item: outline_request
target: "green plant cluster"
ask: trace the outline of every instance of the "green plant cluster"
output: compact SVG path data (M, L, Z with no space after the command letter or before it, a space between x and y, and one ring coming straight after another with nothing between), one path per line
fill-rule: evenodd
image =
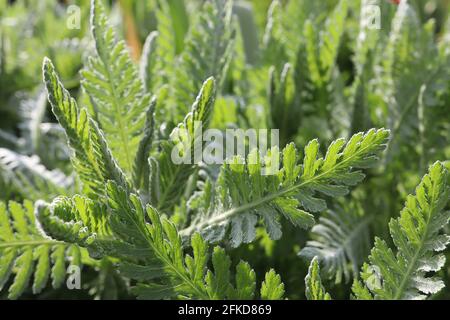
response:
M450 201L450 23L450 2L443 0L403 0L398 3L383 0L271 1L228 0L76 1L0 1L0 298L191 299L300 299L319 300L342 299L450 299L449 235ZM256 149L246 151L246 156L229 158L224 164L177 164L170 158L177 143L197 144L192 133L198 122L205 129L279 129L281 146L269 148L267 155ZM72 269L81 269L81 288L72 291L68 286ZM280 159L280 169L274 175L263 175L274 154ZM67 25L75 13L81 27L73 29ZM376 17L367 22L367 7L375 8Z

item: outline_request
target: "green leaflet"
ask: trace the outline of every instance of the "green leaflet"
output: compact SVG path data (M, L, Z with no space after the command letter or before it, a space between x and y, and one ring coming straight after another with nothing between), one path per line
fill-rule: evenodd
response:
M155 9L155 14L157 22L157 30L150 33L145 41L141 58L139 70L140 76L146 90L150 93L158 93L164 85L169 84L177 71L176 70L178 55L183 51L185 34L189 29L189 20L186 14L186 10L184 0L177 0L173 1L159 1ZM172 116L168 114L164 114L164 116L161 120L168 121L167 116Z
M306 292L306 296L308 300L331 300L331 296L325 290L322 284L320 276L320 270L318 260L317 258L313 258L310 265L307 277L305 279Z
M311 19L315 22L320 22L327 17L329 19L336 16L337 11L332 15L333 11L339 3L338 1L324 1L318 2L303 0L297 1L289 1L283 12L283 16L280 22L283 26L283 34L287 39L286 43L291 61L295 61L299 48L299 43L303 39L299 39L298 34L298 30L303 30L305 22L309 19ZM329 25L332 26L334 22L329 22ZM346 12L340 11L344 16ZM323 15L325 12L327 15ZM339 32L341 30L335 30ZM342 3L341 8L342 10Z
M209 254L209 246L198 233L191 238L192 255L185 253L180 236L174 224L160 216L155 209L149 206L145 210L136 195L127 196L126 191L113 182L109 182L107 186L109 217L105 228L103 215L95 220L95 214L105 212L106 208L91 207L92 202L82 198L78 200L62 199L54 201L49 207L43 206L39 211L39 219L45 230L54 237L77 242L89 249L91 254L108 255L120 258L120 271L123 276L137 280L138 284L132 291L141 299L158 299L180 297L198 299L252 299L255 295L256 277L254 272L246 262L240 262L236 268L236 282L232 281L232 275L230 269L231 261L222 248L216 247L211 254L212 269L208 269ZM279 282L272 290L272 285L266 289L267 295L279 298Z
M246 262L238 263L236 270L236 284L232 284L230 268L231 261L222 248L216 246L211 255L213 269L208 269L209 251L207 243L197 233L191 238L193 255L185 254L181 239L175 226L169 221L160 217L156 210L149 206L145 210L136 195L128 196L126 191L113 182L109 182L107 186L109 217L109 226L114 238L109 237L107 232L98 232L98 236L93 236L91 223L85 223L86 217L90 217L102 209L90 210L83 219L82 212L90 202L86 200L82 203L71 200L58 200L48 207L43 206L39 211L40 222L47 226L45 230L57 238L74 236L87 241L79 241L90 250L121 258L120 268L122 275L139 281L133 292L141 299L160 299L174 297L205 299L249 299L255 296L255 274ZM268 296L279 297L279 293L271 291L278 290L281 285L278 280L277 285L270 285L266 290ZM86 232L91 234L89 240L72 231L79 230L88 225ZM65 233L59 233L63 229Z
M132 174L133 162L138 149L141 138L143 134L146 110L150 107L150 99L138 74L138 70L131 60L124 41L116 41L116 35L114 31L108 24L106 13L100 0L92 0L91 9L91 24L93 37L95 41L97 55L89 59L88 67L83 72L83 87L89 95L93 104L99 124L108 140L112 152L120 165L127 174Z
M270 69L269 97L271 121L270 128L284 128L281 132L282 136L280 139L282 144L287 143L288 139L286 138L295 135L298 130L298 123L301 116L301 108L299 104L299 100L296 93L295 80L293 74L292 66L289 64L285 64L279 77L274 67ZM290 131L289 128L293 128Z
M22 155L8 149L0 148L0 180L4 181L12 191L19 193L26 198L35 200L42 199L50 200L56 196L63 194L69 194L73 188L74 182L72 178L68 177L58 170L51 171L45 168L40 162L38 157L30 157Z
M177 42L175 27L176 21L172 20L169 3L165 1L160 1L155 13L158 26L157 30L148 36L145 43L140 65L141 71L141 76L145 84L147 91L155 93L165 84L169 83L172 75L175 71L174 65L176 61L176 57L179 52L177 50Z
M373 64L375 57L375 53L380 37L380 32L374 28L370 28L367 24L367 18L365 12L369 5L374 5L379 6L380 4L379 0L365 0L361 1L360 22L359 20L360 27L353 60L355 65L355 71L356 77L351 89L352 93L350 102L353 104L353 108L351 124L351 132L356 132L364 130L370 126L369 117L370 110L372 107L369 101L370 91L369 82L374 76Z
M282 300L285 292L284 285L281 281L280 276L272 269L266 274L265 279L262 284L261 291L261 298L264 300Z
M385 45L379 50L382 55L375 67L383 71L377 73L374 80L375 86L374 90L382 105L376 109L383 122L388 123L392 133L392 140L388 148L386 161L396 158L402 154L398 150L400 145L409 145L412 153L417 145L410 141L418 141L419 147L422 170L426 170L426 163L438 159L432 157L432 153L422 151L429 148L428 141L440 129L430 124L438 121L429 109L440 104L436 99L441 91L441 83L447 83L449 76L446 71L449 58L447 54L441 55L439 51L439 44L435 43L435 26L433 20L421 26L420 18L410 2L402 2L398 7L392 22L391 31ZM430 127L429 132L424 132L424 126ZM437 57L430 61L430 56Z
M293 225L307 229L313 226L315 222L314 217L308 212L320 212L326 208L325 201L316 197L316 193L334 197L347 195L349 186L357 185L364 177L364 173L355 169L372 167L376 162L377 156L384 148L389 136L389 131L380 129L354 135L347 143L342 139L337 140L331 144L324 158L319 158L319 144L317 140L311 141L305 148L305 156L302 164L298 162L297 151L292 143L281 152L270 150L282 159L283 166L276 175L261 175L266 159L261 159L256 149L249 154L246 164L240 164L242 159L234 158L222 167L221 173L214 187L209 181L202 191L196 193L190 200L188 206L197 213L192 224L180 232L184 237L196 232L201 232L206 239L213 242L220 241L229 233L229 238L233 247L252 242L255 237L255 230L258 218L262 218L269 235L275 240L281 238L281 231L276 212L289 220Z
M353 287L353 293L357 299L425 299L430 295L439 292L444 286L444 282L432 274L443 268L445 261L445 256L440 252L444 250L450 241L450 237L439 232L449 221L449 212L444 210L449 198L449 188L447 184L447 170L438 162L430 167L428 174L424 176L421 182L417 187L414 195L409 195L399 218L391 220L389 227L392 238L397 249L395 253L384 241L377 238L369 258L370 264L364 264L361 274L364 285L356 281Z
M33 204L29 201L25 201L23 205L11 201L8 206L2 202L0 204L0 290L2 290L7 283L10 277L14 274L14 279L9 288L8 299L16 299L20 297L29 286L30 279L33 279L32 284L32 290L34 294L40 293L46 286L49 279L51 277L53 287L58 288L63 284L66 277L67 260L70 258L70 265L75 265L81 267L81 253L80 248L72 244L57 241L47 237L38 228L35 221Z
M48 98L53 112L59 123L65 130L69 145L73 151L71 159L78 174L83 184L86 194L94 197L101 196L104 191L104 183L108 180L113 180L123 186L127 186L126 179L122 171L118 166L109 149L106 141L96 122L89 117L86 109L78 107L77 103L63 86L56 73L53 65L49 59L45 58L43 64L43 75L48 94Z
M300 52L302 61L299 61L300 65L308 67L308 78L318 90L331 81L342 37L345 30L345 21L348 11L348 0L341 0L326 21L323 33L319 34L315 31L315 21L307 20L304 25L304 41L300 51L304 51L305 53Z
M190 176L194 171L194 160L195 148L203 145L200 134L202 129L207 129L210 121L216 93L216 88L214 78L209 78L204 83L197 98L192 106L191 110L182 122L172 131L170 141L162 141L160 153L158 156L151 157L149 161L149 188L148 193L150 197L150 203L160 211L170 213L174 206L183 194L185 186ZM173 155L178 151L177 157L180 163L175 163ZM184 158L188 160L186 164Z
M159 35L157 31L154 31L148 35L145 42L141 58L139 71L140 77L143 83L144 87L148 93L154 92L155 83L157 80L157 69L158 58L157 54L158 46L158 39Z
M303 1L298 6L317 13L308 17L306 13L297 13L298 17L292 12L287 13L285 20L287 39L294 44L288 45L291 58L289 62L293 65L297 99L301 103L303 114L311 110L319 117L318 121L328 121L333 117L348 117L337 113L346 113L345 108L341 105L343 97L341 88L342 76L337 65L339 50L343 42L345 30L345 22L348 15L349 1L342 0L334 7L335 2L317 3L310 4L310 1ZM292 31L289 25L300 25L299 29ZM332 126L327 125L334 135L339 134ZM329 12L325 21L321 13ZM299 40L295 40L299 32L303 33ZM289 10L296 10L297 5L291 4L295 7ZM335 8L330 12L330 4ZM291 23L291 19L298 20Z
M213 0L207 2L203 5L195 25L192 25L187 36L184 50L181 55L176 69L172 79L173 95L175 99L173 103L175 108L172 112L176 115L174 123L178 123L187 112L189 107L188 103L193 100L199 91L201 85L207 78L212 77L216 80L218 91L220 91L230 63L233 53L235 32L232 16L232 1L228 0Z
M241 261L236 268L236 288L232 295L234 299L241 300L249 300L254 299L256 284L256 276L255 272L247 262Z
M348 12L348 0L340 0L339 3L333 11L328 19L327 19L324 32L321 36L319 62L320 60L320 66L324 79L331 79L332 74L337 58L338 52L345 29L345 22Z
M65 242L78 244L81 246L89 247L97 238L106 238L111 235L110 226L107 217L107 211L105 205L99 202L91 200L85 197L77 195L71 198L63 197L56 198L50 205L41 201L36 203L36 216L43 230L54 238Z
M360 208L352 203L325 212L319 219L319 223L314 226L311 230L311 236L312 240L308 241L305 247L299 252L299 256L305 258L309 261L316 257L321 263L323 272L330 278L335 278L335 283L348 282L353 278L357 278L359 269L370 250L371 245L370 234L370 227L371 218L363 215Z
M271 3L269 8L266 27L263 42L263 59L267 63L277 68L281 68L279 64L288 61L288 55L293 53L289 51L291 43L287 42L286 36L287 32L282 23L283 19L280 1L276 0Z
M175 47L177 54L183 50L185 43L185 36L189 29L189 18L187 14L187 5L184 0L176 0L172 1L168 1L168 5L170 12L171 18L171 22L173 27L173 31L175 39Z
M135 188L140 189L142 185L146 186L145 180L149 173L148 159L152 146L154 138L155 122L155 110L157 102L157 98L153 97L149 108L146 115L146 120L143 137L140 142L135 158L133 168L133 173L132 177Z

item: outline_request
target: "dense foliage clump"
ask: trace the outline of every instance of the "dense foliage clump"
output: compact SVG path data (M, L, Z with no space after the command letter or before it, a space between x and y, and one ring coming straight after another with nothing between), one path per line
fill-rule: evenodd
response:
M51 0L33 3L21 0L0 3L0 298L196 299L444 299L450 297L450 270L448 266L450 177L450 26L448 1L424 1L344 0L236 1L228 0L74 1L76 8ZM247 150L218 164L175 162L172 155L178 145L189 145L187 152L196 152L198 124L201 130L214 129L225 134L227 129L278 129L280 146ZM269 175L265 171L274 165L273 159L279 159L279 169ZM76 28L69 27L68 18L81 22ZM82 272L77 288L76 271Z

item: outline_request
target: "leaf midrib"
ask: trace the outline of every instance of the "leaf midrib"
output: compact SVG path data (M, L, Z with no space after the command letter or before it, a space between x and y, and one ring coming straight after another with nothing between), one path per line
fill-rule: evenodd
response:
M22 247L31 246L36 247L34 246L49 245L62 245L66 243L58 241L52 240L31 240L29 241L14 241L10 242L0 243L0 250L2 249L14 247Z

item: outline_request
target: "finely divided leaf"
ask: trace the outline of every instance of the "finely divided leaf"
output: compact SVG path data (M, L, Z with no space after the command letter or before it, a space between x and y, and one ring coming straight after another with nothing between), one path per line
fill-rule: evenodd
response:
M133 165L133 161L139 147L139 143L144 132L146 112L150 105L150 95L146 93L144 86L138 74L138 70L132 61L124 41L117 41L115 32L108 24L106 13L100 0L92 0L91 13L92 34L95 41L97 55L89 59L87 69L83 71L83 87L89 95L93 104L99 124L108 140L112 152L125 172L131 174Z
M441 253L450 241L450 237L440 233L443 227L447 225L449 218L449 212L444 209L449 200L450 189L447 185L447 170L438 162L430 167L428 174L424 176L421 182L416 189L415 195L409 195L399 218L391 220L389 227L392 238L396 248L396 253L391 249L384 240L376 239L374 247L369 258L370 263L363 266L361 276L365 285L355 281L353 293L359 299L366 299L372 296L377 299L423 299L438 292L444 287L444 283L434 273L438 271L444 266L445 256Z
M211 183L205 184L204 190L193 195L187 206L197 213L190 226L180 232L185 236L200 231L206 239L213 242L220 241L229 233L229 238L233 247L254 241L255 229L259 217L263 218L270 234L277 240L281 234L277 220L279 214L288 219L293 225L307 229L315 224L314 216L309 212L317 212L326 208L326 203L318 197L322 195L334 197L345 196L349 191L349 187L357 185L365 176L358 168L369 168L376 163L378 154L383 150L389 136L389 131L380 129L354 135L346 144L342 138L332 143L324 158L319 157L319 144L317 140L311 141L306 147L303 163L298 161L297 152L293 144L288 145L281 153L275 148L263 159L256 150L251 151L245 163L237 156L223 166L214 188ZM283 165L280 170L271 175L265 175L268 165L273 159L270 154L282 160Z
M266 273L264 282L262 283L261 292L261 298L264 300L279 300L283 299L285 291L284 285L281 280L281 277L272 269Z
M1 201L0 206L0 292L4 287L13 274L14 277L9 288L9 293L8 298L13 299L17 299L30 287L35 295L40 293L46 286L51 276L53 288L60 288L66 277L66 268L69 258L74 259L80 252L80 248L74 245L54 240L44 235L36 223L34 215L34 209L33 204L29 201L25 201L23 205L12 201L7 205ZM31 278L33 279L31 287L29 286Z
M122 171L118 166L109 149L106 141L96 122L89 116L86 109L78 107L77 103L70 95L68 91L64 88L57 75L54 67L50 60L45 57L43 65L43 75L48 94L48 98L55 116L60 124L65 130L69 145L73 152L71 156L75 169L83 183L86 194L93 197L104 195L104 186L107 180L114 180L120 185L127 187L126 179Z

